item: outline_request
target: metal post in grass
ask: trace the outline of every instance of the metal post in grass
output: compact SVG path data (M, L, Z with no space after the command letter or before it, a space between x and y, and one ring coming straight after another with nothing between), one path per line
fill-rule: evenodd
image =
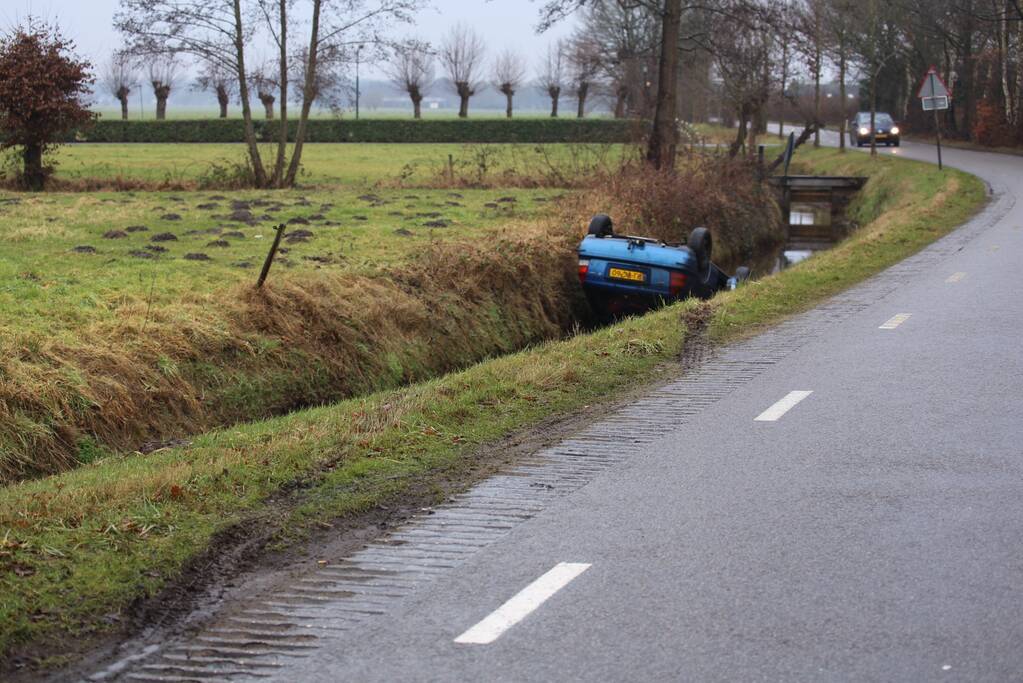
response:
M257 289L262 287L267 277L273 261L285 232L285 224L280 224L274 228L276 234L270 248L261 270L259 277L256 284Z

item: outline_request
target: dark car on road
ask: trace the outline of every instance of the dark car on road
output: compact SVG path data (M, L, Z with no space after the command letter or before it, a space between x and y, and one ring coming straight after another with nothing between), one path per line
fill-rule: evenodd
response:
M889 113L876 112L874 117L875 121L875 132L874 136L877 144L899 147L901 131ZM849 132L850 144L859 147L870 144L871 136L871 117L869 112L859 112L850 123Z

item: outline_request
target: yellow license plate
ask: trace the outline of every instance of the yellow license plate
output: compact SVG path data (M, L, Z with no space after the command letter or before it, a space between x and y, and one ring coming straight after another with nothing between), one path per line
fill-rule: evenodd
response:
M608 277L633 282L645 283L645 275L643 272L611 267L608 272Z

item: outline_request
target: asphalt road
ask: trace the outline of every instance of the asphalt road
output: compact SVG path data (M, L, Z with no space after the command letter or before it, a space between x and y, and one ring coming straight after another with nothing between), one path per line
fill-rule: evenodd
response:
M700 419L660 440L648 452L604 473L404 602L402 606L338 648L314 655L287 676L309 681L580 680L1023 680L1023 267L1023 208L1020 204L957 252L849 318L700 414ZM1023 188L1023 158L945 149L945 163L974 173L996 186L1007 206ZM588 564L580 573L512 604L512 618L529 613L504 631L500 623L481 626L488 643L455 642L469 630L561 562ZM757 417L794 391L812 392L784 413ZM894 153L931 160L934 148L908 143Z
M883 274L847 303L793 324L815 329L808 341L700 408L699 414L644 446L641 453L614 464L398 600L383 613L266 675L288 681L742 680L747 681L1023 681L1023 295L1023 208L1013 198L1023 190L1023 158L946 149L945 161L993 183L998 204L970 227L969 238L947 244L895 274ZM907 143L896 154L931 160L934 148Z

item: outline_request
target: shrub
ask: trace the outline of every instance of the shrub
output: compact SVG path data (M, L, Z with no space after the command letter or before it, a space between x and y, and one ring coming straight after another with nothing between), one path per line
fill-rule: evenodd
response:
M680 164L674 173L657 171L642 163L625 165L619 172L605 176L583 199L576 219L583 227L590 216L597 213L611 213L618 232L654 237L669 243L686 242L690 231L697 226L709 227L714 238L714 261L727 268L733 267L752 257L765 248L781 243L786 238L781 213L771 190L757 178L755 169L748 161L697 155Z
M608 119L418 120L365 119L361 120L313 119L308 124L306 142L421 143L535 143L580 142L610 143L631 141L637 138L643 127L642 122ZM244 141L244 123L238 119L140 121L100 120L91 130L79 132L73 140L86 142L135 143L236 143ZM255 124L257 137L264 142L275 141L279 130L279 121L256 120ZM298 123L293 121L289 123L289 140L294 138Z
M974 141L982 145L995 147L1012 146L1016 141L1016 133L1011 125L1005 119L1004 112L989 101L982 101L977 105L975 120L972 133Z

